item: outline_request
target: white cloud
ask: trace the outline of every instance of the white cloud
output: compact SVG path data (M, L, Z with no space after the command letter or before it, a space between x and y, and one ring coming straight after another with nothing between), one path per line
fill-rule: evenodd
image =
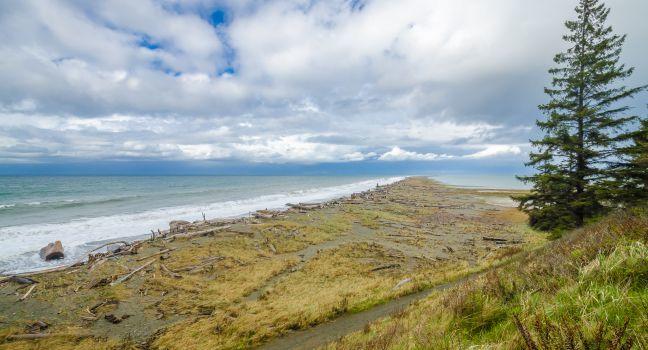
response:
M466 158L478 159L482 158L486 158L504 155L510 154L514 155L518 155L522 153L520 146L516 145L487 145L486 148L480 151L464 156Z
M267 138L248 138L246 143L233 143L231 145L240 158L260 162L298 162L311 163L356 160L354 159L349 159L349 154L357 158L357 154L354 147L350 146L312 142L307 140L314 135L306 134L302 135L295 135Z
M404 150L397 146L394 146L391 150L382 154L378 159L385 161L429 161L443 159L448 159L453 157L444 154L440 155L435 153L420 153L409 151Z
M209 159L220 159L229 158L231 155L231 150L216 145L204 144L197 144L195 145L178 145L179 148L186 157L192 159L204 160Z

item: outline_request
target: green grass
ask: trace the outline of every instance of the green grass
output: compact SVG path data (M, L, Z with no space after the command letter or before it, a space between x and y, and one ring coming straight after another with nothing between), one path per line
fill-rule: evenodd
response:
M508 264L445 292L436 293L400 314L376 323L330 347L338 349L435 349L458 348L511 349L644 349L648 348L648 209L636 209L631 211L615 214L583 229L574 231L538 250L528 253Z

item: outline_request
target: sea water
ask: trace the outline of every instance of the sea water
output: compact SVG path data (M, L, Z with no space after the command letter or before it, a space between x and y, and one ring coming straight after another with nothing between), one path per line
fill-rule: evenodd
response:
M376 186L396 182L404 177L340 176L94 176L89 177L75 176L23 176L19 177L0 177L0 274L37 270L72 263L86 256L89 251L108 241L141 239L149 235L151 230L166 229L169 221L175 219L192 221L202 219L202 213L208 218L221 218L242 216L259 209L280 209L290 202L322 201L369 189ZM65 248L65 259L48 262L41 260L38 254L40 248L59 239Z

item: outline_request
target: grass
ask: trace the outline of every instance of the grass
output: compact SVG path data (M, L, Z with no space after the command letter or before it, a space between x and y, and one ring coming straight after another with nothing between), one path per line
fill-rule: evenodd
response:
M571 233L539 250L524 254L520 259L492 271L478 279L444 292L434 294L403 313L366 327L364 331L350 335L337 344L330 345L330 349L443 349L466 348L501 349L644 349L648 347L648 209L637 209L627 212L617 213L599 222Z
M446 204L482 206L479 201L463 192L458 200L456 190L446 188L426 179L414 178L393 186L376 201L365 200L359 204L341 204L305 213L289 212L277 218L256 220L234 225L233 231L206 237L168 241L158 240L146 242L137 255L111 259L89 271L87 267L37 276L40 282L28 300L17 304L17 284L0 285L0 348L58 348L62 346L79 349L128 348L145 342L150 348L170 349L179 348L228 349L245 348L259 344L295 329L307 328L334 318L345 312L360 312L399 296L412 293L500 263L528 248L544 243L539 235L526 229L522 217L514 209L498 208L487 210L461 209L461 215L438 207ZM5 335L25 333L24 324L42 319L52 325L45 331L64 335L33 341L4 341ZM156 257L156 262L118 286L89 287L94 281L104 279L113 280L144 264L142 257L170 248L175 249L171 253ZM481 241L481 234L524 239L526 245L497 249L494 243ZM97 308L98 320L88 322L86 308L105 300L113 300L119 303ZM111 324L102 317L109 313L132 316L121 324ZM162 265L181 274L182 278L174 278L163 271ZM93 334L92 338L75 338L69 334ZM377 266L398 265L398 267L372 271ZM483 320L476 318L466 328L474 327ZM395 285L406 279L411 279L396 290ZM202 266L204 262L215 257L221 258ZM202 265L195 271L188 267Z

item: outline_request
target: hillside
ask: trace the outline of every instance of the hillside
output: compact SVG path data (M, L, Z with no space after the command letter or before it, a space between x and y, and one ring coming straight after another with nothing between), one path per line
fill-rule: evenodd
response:
M463 348L504 349L648 349L648 210L636 209L612 215L599 222L574 231L536 251L524 253L508 264L448 290L436 293L401 312L330 345L329 349L452 349Z

